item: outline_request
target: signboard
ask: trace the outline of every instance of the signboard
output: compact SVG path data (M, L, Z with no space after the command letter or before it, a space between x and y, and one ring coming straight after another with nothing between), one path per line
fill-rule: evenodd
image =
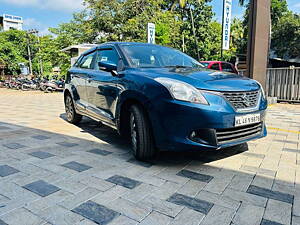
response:
M151 23L148 23L147 29L148 31L148 43L155 44L155 24Z
M3 31L7 31L11 29L18 30L22 30L22 27L23 21L22 17L18 16L11 15L5 14L3 14Z
M22 17L18 16L11 15L5 14L3 14L3 19L7 21L16 22L23 23L23 21Z
M224 0L223 18L223 27L222 48L224 50L229 50L230 48L230 39L231 27L231 23L232 5L232 0Z
M21 75L29 75L29 68L27 66L26 67L24 63L19 63L20 71L21 71Z

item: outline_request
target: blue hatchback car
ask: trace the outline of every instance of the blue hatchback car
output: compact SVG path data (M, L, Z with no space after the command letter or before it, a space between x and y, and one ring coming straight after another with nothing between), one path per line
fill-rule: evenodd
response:
M138 159L143 160L153 157L158 150L184 151L190 150L218 149L240 144L255 139L261 138L267 135L264 121L267 103L263 88L258 82L235 74L206 69L199 62L178 50L157 45L142 43L115 42L102 44L83 53L69 71L67 76L64 96L67 119L70 123L78 123L84 115L113 128L131 141L134 156Z

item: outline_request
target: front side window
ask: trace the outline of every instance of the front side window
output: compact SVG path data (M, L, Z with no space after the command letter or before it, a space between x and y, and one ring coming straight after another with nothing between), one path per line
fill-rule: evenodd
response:
M212 64L213 65L209 68L215 70L220 70L219 63L216 63Z
M93 53L91 53L87 55L84 56L81 60L79 64L79 67L85 69L93 69L93 60L95 53L94 51Z
M157 45L136 44L136 45L125 44L121 46L123 50L129 60L132 67L143 68L148 68L155 67L153 68L170 67L190 67L199 68L197 67L203 68L204 66L197 61L191 57L177 50L170 48Z
M116 66L117 66L119 59L118 52L117 54L116 50L111 48L112 49L102 49L98 51L97 58L97 65L99 61L100 62L101 62Z
M234 73L235 72L230 64L226 63L222 63L222 70L226 72L229 72Z

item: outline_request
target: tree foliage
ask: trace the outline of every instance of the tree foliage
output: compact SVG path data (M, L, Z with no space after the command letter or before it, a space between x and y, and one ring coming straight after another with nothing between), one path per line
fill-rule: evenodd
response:
M295 58L299 57L300 47L300 15L294 14L290 12L286 15L278 20L278 22L276 26L273 30L272 39L272 43L271 47L274 51L278 57L286 59Z
M1 32L0 35L0 62L6 66L6 73L9 74L13 75L18 74L19 70L19 63L23 62L27 62L26 45L26 33L21 31L16 31L12 30L12 31L5 32Z
M40 38L40 42L38 42L38 38L34 35L28 34L24 31L12 30L0 33L0 62L6 66L5 74L16 75L20 73L20 68L19 64L23 63L29 67L29 61L28 46L29 46L31 55L33 72L35 74L40 74L41 61L43 65L43 69L45 74L50 74L53 67L58 66L64 71L68 70L69 64L69 56L64 53L60 51L60 44L59 40L51 36L45 36Z

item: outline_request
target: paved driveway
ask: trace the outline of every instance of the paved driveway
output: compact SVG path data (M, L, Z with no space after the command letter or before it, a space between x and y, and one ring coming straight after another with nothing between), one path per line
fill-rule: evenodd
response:
M161 153L156 160L148 163L137 162L132 158L128 144L118 136L115 131L86 119L78 126L68 124L65 120L62 93L45 94L40 92L24 92L0 89L0 224L24 225L51 224L60 225L71 224L89 225L93 224L126 225L140 224L145 225L253 225L257 224L270 225L300 225L300 141L299 137L300 123L300 106L283 104L270 107L267 120L269 131L268 137L242 146L214 152L172 153Z

